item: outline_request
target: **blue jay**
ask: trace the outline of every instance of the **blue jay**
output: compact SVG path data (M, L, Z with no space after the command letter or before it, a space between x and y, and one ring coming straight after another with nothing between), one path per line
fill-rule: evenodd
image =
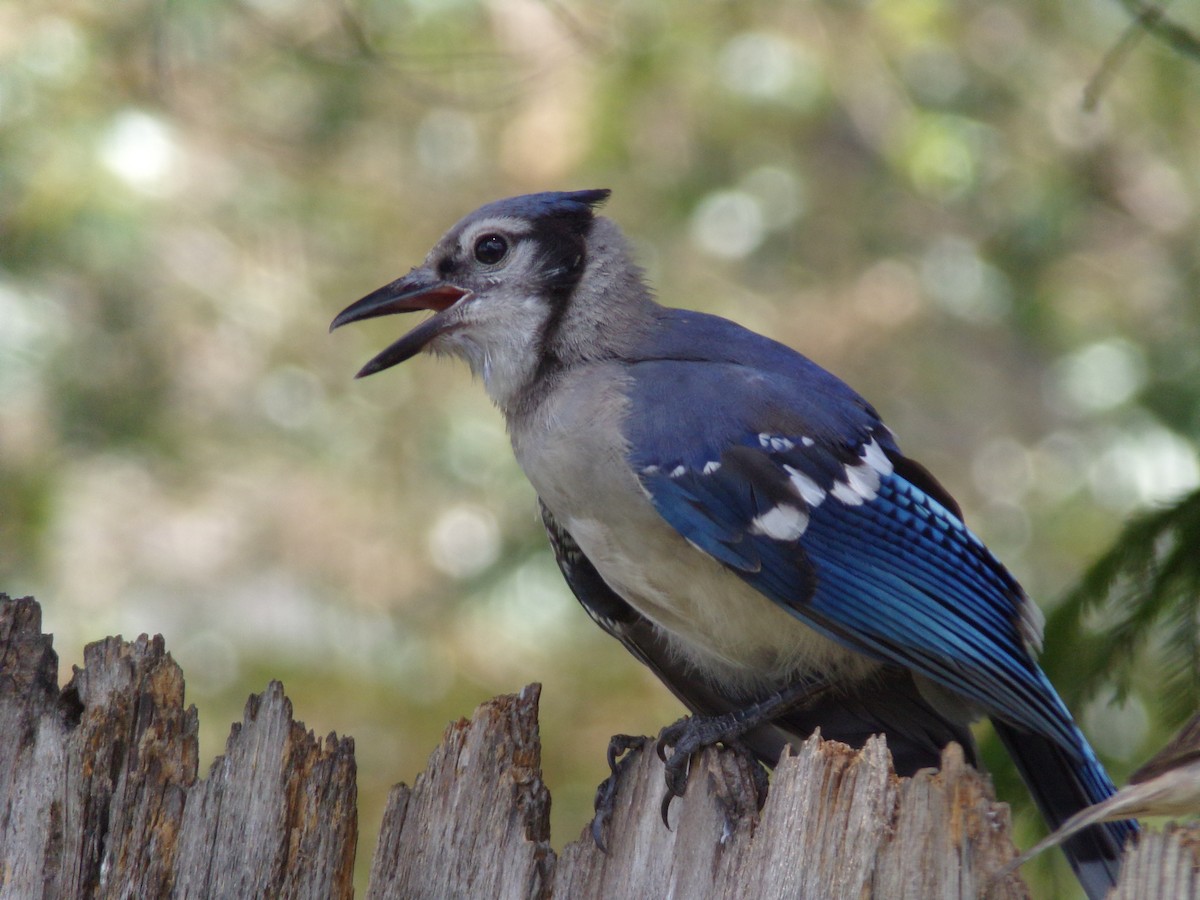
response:
M419 309L435 313L366 363L358 377L380 372L425 350L465 359L505 418L516 457L537 493L544 523L566 581L590 616L656 673L695 716L665 730L662 741L675 748L668 771L668 800L686 781L686 754L707 743L738 740L769 766L784 746L814 732L860 747L871 734L884 733L901 775L938 764L941 747L955 740L974 758L970 722L988 715L1052 829L1115 788L1035 659L1041 636L1041 615L1011 575L964 524L958 505L928 471L904 455L874 409L845 383L791 349L722 318L656 304L616 224L594 213L609 190L533 194L489 203L452 226L419 267L346 308L330 326ZM1067 842L1065 851L1089 896L1104 896L1116 877L1123 845L1137 825L1119 821L1089 828Z

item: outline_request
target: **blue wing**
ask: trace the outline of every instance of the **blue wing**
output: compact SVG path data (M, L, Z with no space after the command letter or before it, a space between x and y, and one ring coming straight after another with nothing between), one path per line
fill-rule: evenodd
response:
M683 536L813 628L860 653L909 668L978 703L987 712L1071 748L1079 745L1072 719L1031 656L1028 601L1020 586L949 507L950 501L907 464L874 410L847 386L797 353L751 333L725 329L713 347L657 346L631 365L630 461L660 514ZM722 321L687 313L693 342L710 340ZM670 419L651 411L670 408Z
M873 409L842 382L794 351L717 318L665 310L666 323L628 355L630 410L624 426L630 462L657 510L681 535L811 627L851 649L921 675L976 703L995 719L995 726L1051 828L1086 806L1110 796L1116 790L1031 653L1039 638L1036 612L1018 584L964 524L954 502L923 468L905 458ZM1086 829L1063 846L1089 896L1105 896L1116 877L1123 844L1136 829L1133 822L1115 822Z

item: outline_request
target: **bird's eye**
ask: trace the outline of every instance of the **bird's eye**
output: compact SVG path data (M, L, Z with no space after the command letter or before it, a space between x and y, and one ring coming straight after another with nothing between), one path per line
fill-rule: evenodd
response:
M507 254L509 247L507 240L499 234L488 234L479 238L474 245L474 255L476 260L486 265L493 265L501 261Z

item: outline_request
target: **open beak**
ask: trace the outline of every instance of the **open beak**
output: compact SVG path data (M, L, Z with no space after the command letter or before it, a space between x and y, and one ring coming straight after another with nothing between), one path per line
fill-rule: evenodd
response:
M386 315L423 310L435 311L434 315L413 329L370 360L354 377L361 378L394 366L414 356L439 335L454 327L446 312L460 300L469 295L469 291L436 278L428 269L418 268L401 278L369 294L340 312L330 325L330 331L349 323Z

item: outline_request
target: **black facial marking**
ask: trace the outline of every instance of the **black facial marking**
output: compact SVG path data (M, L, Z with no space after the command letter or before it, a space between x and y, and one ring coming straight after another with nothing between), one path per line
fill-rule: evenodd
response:
M583 214L546 216L537 221L529 239L537 244L539 256L537 268L541 280L540 292L550 305L550 313L543 326L539 341L540 355L539 375L544 375L561 365L554 349L554 343L564 315L572 299L586 265L586 242L594 220L590 212Z
M452 257L448 256L442 258L437 264L437 272L440 278L444 280L450 280L452 276L456 274L460 267L458 261Z

